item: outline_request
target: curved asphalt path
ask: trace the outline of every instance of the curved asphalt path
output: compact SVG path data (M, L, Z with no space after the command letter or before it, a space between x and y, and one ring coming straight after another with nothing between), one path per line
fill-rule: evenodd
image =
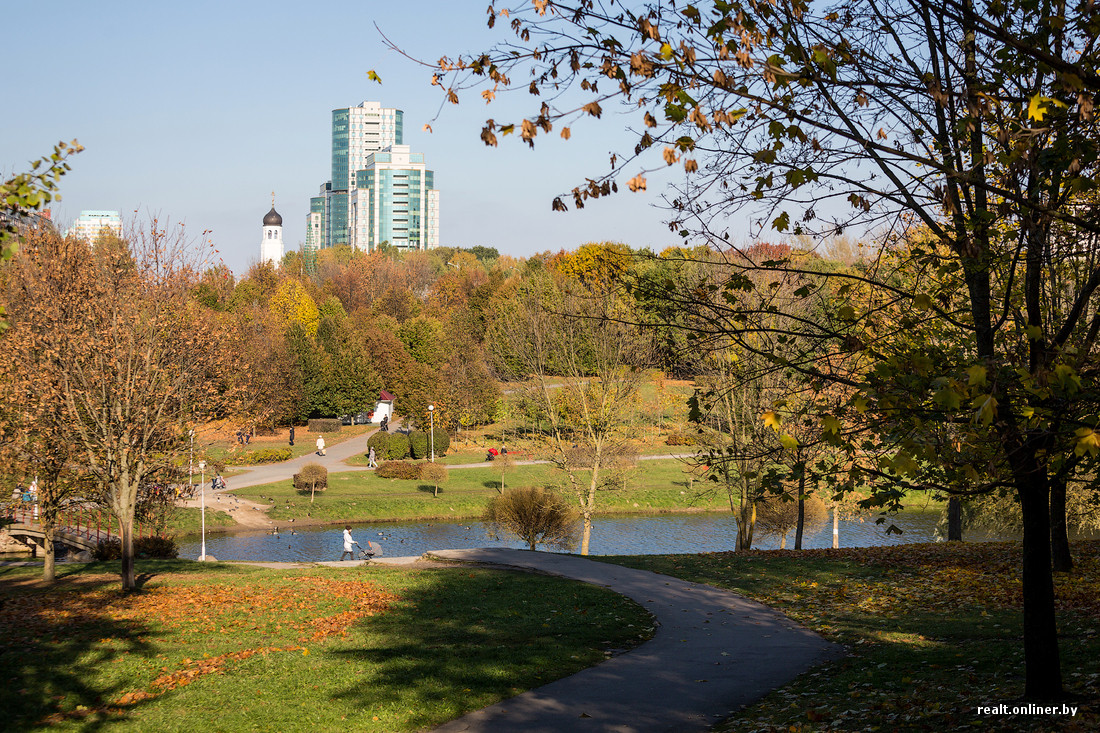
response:
M471 562L550 573L606 587L639 603L653 614L658 625L654 637L637 648L581 672L462 717L436 728L434 733L586 733L591 732L642 733L702 731L821 662L843 654L842 648L830 643L775 610L731 592L646 571L630 569L577 556L504 549L436 550L424 558Z
M368 439L378 430L376 429L342 442L326 447L326 456L319 456L314 452L280 463L266 464L249 467L243 472L227 479L227 490L250 487L290 479L308 463L319 463L327 468L330 473L348 472L373 470L366 467L349 465L344 462L351 458L368 452ZM685 457L694 454L675 454L669 455L640 456L637 460L655 460ZM492 466L492 462L448 465L449 470ZM551 463L545 460L517 460L514 465L530 465Z

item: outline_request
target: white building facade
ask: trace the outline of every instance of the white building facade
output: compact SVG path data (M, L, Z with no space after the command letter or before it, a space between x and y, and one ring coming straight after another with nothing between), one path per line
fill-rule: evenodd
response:
M93 242L100 236L104 234L111 234L121 237L122 227L121 217L119 211L93 210L86 210L81 212L79 217L66 232L66 236L71 236Z
M263 231L260 252L260 263L269 262L278 268L284 255L283 230L283 224L282 219L273 206L263 220Z
M369 156L363 168L356 172L356 185L349 197L350 205L349 218L352 225L349 245L361 250L372 251L384 242L401 249L412 250L433 248L439 245L439 223L438 219L439 193L434 187L434 172L427 169L423 154L412 153L408 145L395 145Z

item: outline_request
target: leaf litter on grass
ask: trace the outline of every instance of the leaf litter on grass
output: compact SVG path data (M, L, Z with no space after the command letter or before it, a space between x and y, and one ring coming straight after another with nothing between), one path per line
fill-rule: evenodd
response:
M816 669L732 718L719 730L776 732L905 730L1080 731L1100 729L1100 679L1095 662L1100 650L1095 633L1100 621L1100 541L1074 542L1075 572L1055 574L1055 590L1066 687L1078 700L1076 717L979 716L977 706L1019 702L1023 689L1021 555L1017 543L942 543L844 549L757 551L624 559L623 563L733 589L780 610L802 624L847 647L849 656Z
M157 677L144 689L131 690L98 707L82 705L72 710L57 710L39 721L47 726L68 719L101 715L114 716L126 709L212 674L225 674L227 664L279 652L310 653L305 644L316 644L334 636L346 636L350 627L360 619L385 612L399 597L365 581L333 579L306 575L282 578L283 584L159 584L137 593L121 594L114 588L94 587L76 593L35 592L9 597L0 610L0 650L26 639L49 641L58 636L92 632L105 618L114 623L146 623L151 620L183 640L195 642L212 635L262 636L295 635L298 643L259 646L196 659L184 658L173 667L161 666ZM331 614L334 603L344 609Z

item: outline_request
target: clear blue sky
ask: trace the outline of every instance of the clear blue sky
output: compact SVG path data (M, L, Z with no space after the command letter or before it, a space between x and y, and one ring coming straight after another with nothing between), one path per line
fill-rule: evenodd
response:
M19 172L61 140L78 139L87 149L72 160L73 171L62 180L62 201L53 207L56 220L67 225L84 209L118 209L126 220L154 215L184 224L193 233L209 230L226 263L239 274L258 258L262 221L274 190L288 249L302 242L309 198L330 175L330 111L369 99L404 110L405 142L425 155L441 193L441 237L443 245L487 245L517 256L609 239L659 249L678 241L662 223L657 184L644 194L624 193L565 214L550 212L551 197L606 169L609 151L629 143L622 131L628 118L608 114L599 122L574 126L571 141L561 141L555 133L532 151L509 137L497 148L486 148L478 137L484 118L515 118L511 101L488 106L468 92L458 107L447 105L430 134L420 128L439 111L441 96L429 83L432 72L387 49L374 26L417 57L432 59L481 48L510 32L502 24L492 32L485 27L484 3L431 0L402 4L369 0L309 5L300 2L233 0L63 2L22 2L5 8L6 110L0 117L0 175ZM371 68L383 78L381 86L366 79ZM530 111L532 98L525 93L515 98Z

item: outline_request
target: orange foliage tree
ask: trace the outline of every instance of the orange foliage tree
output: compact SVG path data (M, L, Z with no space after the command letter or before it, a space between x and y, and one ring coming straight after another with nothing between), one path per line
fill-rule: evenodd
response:
M72 460L93 476L103 500L117 519L122 548L122 588L135 589L133 542L134 522L140 491L160 473L168 470L185 448L188 428L199 420L234 412L242 391L233 376L247 373L232 329L189 296L195 283L194 254L181 229L168 232L155 221L147 230L138 232L131 242L101 236L96 245L46 232L28 242L8 273L7 303L13 314L11 345L25 358L32 358L37 379L53 389L55 420L51 425L58 439L74 447Z

